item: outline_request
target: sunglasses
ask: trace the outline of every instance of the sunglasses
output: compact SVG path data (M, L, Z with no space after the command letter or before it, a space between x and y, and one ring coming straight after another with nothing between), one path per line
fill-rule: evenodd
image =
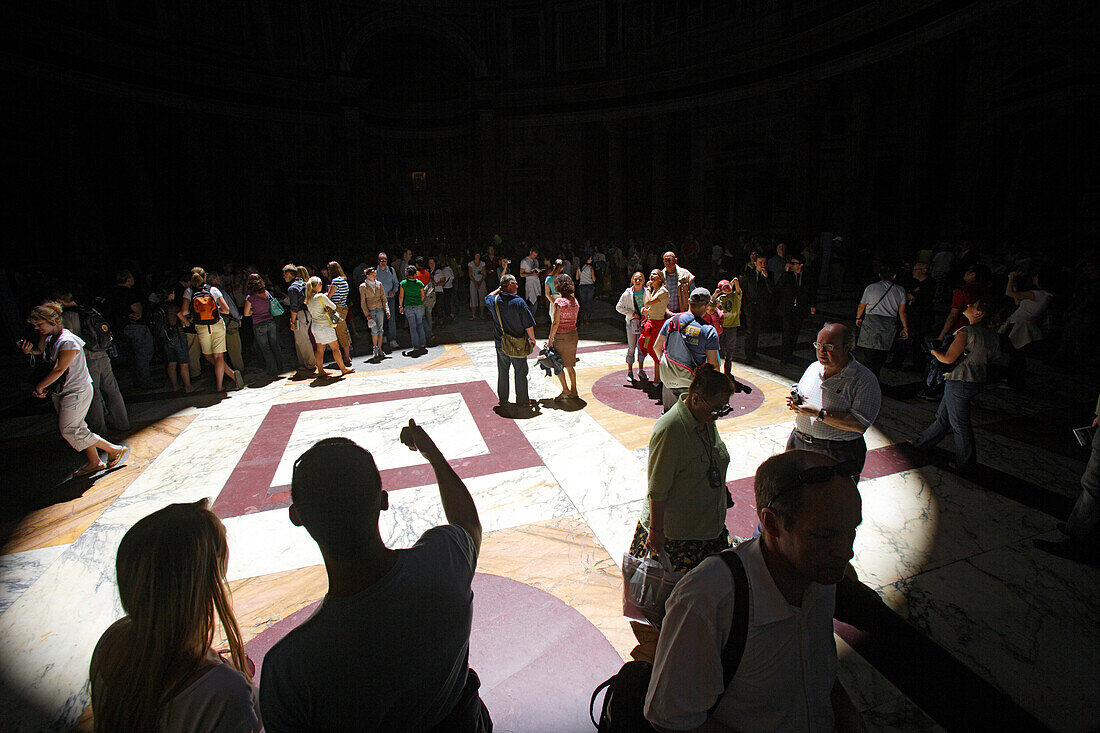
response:
M778 499L788 493L803 486L823 483L830 481L833 477L850 478L856 473L859 467L857 462L853 460L847 460L835 465L816 466L802 471L795 475L790 481L786 482L767 504L764 508L771 508Z

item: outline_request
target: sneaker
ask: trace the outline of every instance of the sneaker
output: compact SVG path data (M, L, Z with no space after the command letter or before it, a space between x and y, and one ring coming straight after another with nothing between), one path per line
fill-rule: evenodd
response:
M391 349L395 349L398 348L398 342L395 340L390 340L389 345Z
M242 389L245 385L243 373L239 370L234 370L233 375L234 380L237 390Z

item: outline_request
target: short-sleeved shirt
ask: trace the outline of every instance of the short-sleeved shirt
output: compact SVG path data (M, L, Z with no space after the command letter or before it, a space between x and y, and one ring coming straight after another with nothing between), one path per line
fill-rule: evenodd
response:
M706 361L706 351L719 351L719 334L711 324L696 319L692 312L678 314L665 321L660 332L665 338L664 352L661 358L662 382L671 388L680 388L690 386L696 368ZM680 336L672 333L675 325Z
M311 731L382 731L430 729L450 713L461 696L467 678L473 595L471 585L478 554L470 534L454 524L428 529L411 549L400 550L395 564L386 575L361 592L349 597L326 596L312 616L276 643L266 655L262 669L260 699L263 722L268 733Z
M47 357L55 363L61 351L75 351L75 356L67 368L62 394L74 393L92 387L92 381L87 366L85 351L85 342L70 331L63 328L58 336L49 343Z
M553 296L550 300L555 300L559 293L556 287L556 282L555 284L556 277L547 275L544 280L545 286L549 289L550 295Z
M484 261L477 263L470 261L468 267L471 277L474 282L481 282L484 278L486 266Z
M961 327L968 325L968 321L962 312L970 305L987 296L987 289L981 283L973 282L955 290L952 296L950 308L959 311L947 326L946 333L953 333Z
M576 325L579 312L579 302L574 298L568 298L561 296L554 301L555 313L559 319L559 323L557 331L558 334L571 332L576 330Z
M693 286L695 279L694 275L687 269L677 265L675 280L667 270L662 270L662 273L665 278L665 286L669 295L668 308L670 311L677 312L686 307L688 304L679 302L679 283L687 283L689 293Z
M716 293L712 300L723 311L723 328L739 327L740 323L741 293L735 291L731 293Z
M808 403L822 407L827 411L842 411L851 413L860 423L868 427L872 425L878 414L881 404L881 388L873 373L853 358L848 365L828 379L824 379L824 365L816 361L807 368L798 384L800 393ZM846 441L862 438L862 433L842 430L828 425L815 417L799 414L795 416L796 428L799 432L821 439Z
M265 290L265 294L260 294L248 293L245 297L246 301L251 305L253 325L258 325L272 320L272 316L270 308L269 294Z
M349 286L346 278L339 276L332 279L330 283L330 287L335 286L335 291L331 298L332 302L338 307L347 307L347 300L349 292Z
M729 462L729 453L713 423L701 425L687 408L686 398L680 398L671 409L657 420L650 438L647 471L647 498L665 502L664 534L671 539L713 539L720 535L725 525L727 491L725 486L711 487L708 475L710 466L714 465L724 480ZM644 527L649 528L649 501L643 504L641 520Z
M399 284L404 294L402 306L415 306L423 304L422 296L422 292L425 286L420 280L414 278L405 280Z
M222 662L215 652L209 651L206 659L213 664L210 668L173 697L162 712L159 729L163 733L211 733L252 731L260 726L258 691L240 671ZM124 618L113 625L104 633L93 652L90 668L95 671L91 681L93 699L99 700L105 692L103 676L100 672L105 645L128 620Z
M489 312L494 334L495 343L499 349L501 342L501 325L509 335L520 337L526 334L526 329L535 327L535 319L526 300L521 296L503 291L494 295L486 296L484 301ZM499 305L499 323L497 315Z
M379 267L376 274L376 278L383 286L387 295L393 291L396 298L396 290L399 283L399 279L392 267L383 268Z
M670 297L668 290L664 285L654 293L648 296L654 299L650 302L647 318L660 321L666 319L669 308Z
M988 363L1001 355L999 337L997 333L979 324L971 324L958 329L955 335L964 334L967 340L963 357L957 366L944 375L944 379L979 383L983 383L987 380Z
M879 281L866 287L861 298L860 302L866 305L865 316L870 315L893 317L898 317L900 306L905 303L905 288L895 283L884 281Z
M659 727L677 730L694 729L707 721L709 708L722 695L712 719L734 729L749 731L834 731L835 720L830 698L838 666L832 619L835 606L835 587L810 582L798 607L790 605L778 589L762 557L759 539L741 543L735 551L744 564L750 591L750 611L743 657L729 686L725 688L720 654L729 637L733 618L735 589L732 577L723 559L708 557L681 579L668 599L644 710L646 719Z
M299 313L305 311L305 281L301 278L295 278L289 285L287 289L288 305L292 312Z
M586 264L581 267L579 275L579 285L595 285L595 273L593 267L590 265Z
M191 311L192 288L188 287L183 291L183 302L187 305L189 314ZM222 291L216 287L212 286L206 286L215 301L225 297Z

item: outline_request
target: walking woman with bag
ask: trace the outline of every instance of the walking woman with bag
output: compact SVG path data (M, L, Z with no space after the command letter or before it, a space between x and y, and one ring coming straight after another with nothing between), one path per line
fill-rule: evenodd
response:
M257 273L252 273L247 276L245 302L243 316L251 317L255 343L264 361L267 375L276 376L281 372L280 353L275 316L281 315L283 308L267 289L262 277Z
M319 277L313 276L308 281L305 291L305 310L310 320L310 331L316 344L315 360L317 376L324 377L330 376L324 368L324 350L328 346L342 374L351 374L355 369L345 365L341 355L337 335L334 324L339 318L335 305L322 290L323 286Z
M975 440L971 419L971 404L987 380L988 364L1000 356L999 336L995 329L992 299L983 298L967 306L963 313L969 324L956 330L951 344L946 351L932 350L931 355L942 364L955 364L944 376L944 393L934 419L914 444L918 449L929 449L938 443L949 431L953 433L956 460L947 464L953 469L965 472L972 471L976 464Z
M118 589L125 616L108 628L100 638L93 653L89 671L94 731L215 731L229 733L259 731L261 727L257 689L252 683L254 666L246 654L239 626L234 616L226 577L228 550L225 527L209 509L207 498L197 502L172 504L138 521L122 538L115 561ZM228 650L219 653L213 649L215 622L228 641Z
M121 465L129 454L129 446L112 444L91 431L84 421L94 395L91 377L87 367L83 341L62 326L62 306L55 302L50 302L33 309L27 319L39 334L37 345L23 339L19 345L24 353L44 357L46 366L37 374L32 394L41 400L50 395L58 415L59 428L63 438L77 451L84 454L87 462L72 475L83 476ZM99 450L107 453L107 461L100 460Z

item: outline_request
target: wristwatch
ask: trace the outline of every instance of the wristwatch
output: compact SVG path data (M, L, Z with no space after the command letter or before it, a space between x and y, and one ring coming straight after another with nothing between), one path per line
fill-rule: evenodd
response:
M817 415L817 419L820 420L824 420L826 417L826 410L822 407Z

